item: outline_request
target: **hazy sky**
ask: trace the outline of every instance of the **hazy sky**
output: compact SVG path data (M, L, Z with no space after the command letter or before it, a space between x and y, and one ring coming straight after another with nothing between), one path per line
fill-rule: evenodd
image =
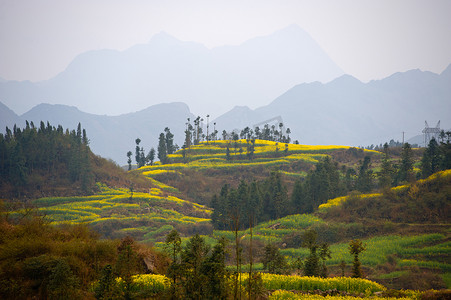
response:
M395 72L418 68L439 73L451 63L451 0L360 0L346 1L332 0L328 1L314 0L309 1L293 0L163 0L159 1L139 0L0 0L0 77L10 80L27 80L36 81L49 79L65 69L75 56L88 50L107 49L124 50L136 44L147 43L154 34L164 31L181 40L201 42L208 47L239 44L252 37L266 35L294 23L306 30L344 71L363 81L383 78Z

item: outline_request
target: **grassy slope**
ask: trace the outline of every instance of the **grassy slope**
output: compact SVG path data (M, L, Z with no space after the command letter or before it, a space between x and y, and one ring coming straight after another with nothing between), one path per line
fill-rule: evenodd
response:
M358 150L340 146L318 146L288 145L287 152L284 144L262 141L256 141L255 157L250 161L246 155L247 142L241 139L236 148L233 142L230 147L231 159L227 161L225 151L227 142L221 141L191 147L183 156L181 151L170 156L171 164L148 166L132 171L131 174L147 176L154 188L144 193L134 193L132 198L130 190L124 189L110 189L103 185L99 185L100 192L97 196L69 198L49 198L39 199L35 202L54 224L64 223L89 222L94 228L109 237L119 237L131 235L140 240L152 242L162 241L167 233L174 227L186 236L198 232L209 236L208 241L212 243L218 236L225 236L232 240L232 232L213 232L208 220L210 211L203 204L208 204L212 194L218 193L223 183L237 184L241 179L263 179L274 167L285 173L285 180L290 187L297 178L305 175L322 156L329 155L342 164L355 167L363 156L368 154L372 156L373 167L378 168L380 153ZM260 247L269 242L276 242L283 249L283 253L290 257L306 256L305 249L300 248L300 236L305 229L312 227L318 231L320 239L332 244L332 258L328 263L332 269L332 273L338 273L336 266L342 260L349 264L351 259L347 252L347 242L353 238L362 238L367 245L367 251L361 255L367 274L374 278L387 276L392 281L406 272L406 268L413 266L429 269L437 269L449 283L449 224L447 220L433 224L412 224L377 218L346 218L337 213L326 212L323 206L318 215L295 215L263 224L259 224L254 230L254 239ZM239 233L245 242L249 237L249 231ZM335 207L342 209L345 201ZM449 209L449 198L446 198L447 205ZM449 187L449 181L444 185ZM341 202L335 200L330 203Z

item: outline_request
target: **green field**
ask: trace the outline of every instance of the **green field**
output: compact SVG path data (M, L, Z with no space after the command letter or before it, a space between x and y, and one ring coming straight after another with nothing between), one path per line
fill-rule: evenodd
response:
M291 168L295 164L303 164L312 168L320 160L334 152L350 149L344 146L312 146L288 144L256 140L253 159L247 157L249 142L243 139L236 142L218 141L192 146L183 154L181 150L169 156L170 163L164 164L157 163L152 166L146 166L130 172L144 174L152 183L153 188L147 191L134 191L130 188L114 188L98 183L99 194L90 196L42 198L33 200L38 212L54 225L86 223L105 236L116 238L131 236L140 241L154 244L161 249L166 235L173 229L186 230L185 242L191 232L188 228L194 228L205 237L208 244L212 245L222 236L231 241L235 240L234 231L213 231L210 222L211 210L206 206L188 200L178 188L164 183L158 179L162 176L182 176L188 170L197 171L238 172L245 169L258 170L278 168L288 178L295 179L305 177L307 173L299 168ZM361 262L372 273L384 277L380 271L375 271L378 267L394 261L398 269L391 273L394 278L412 266L436 271L440 273L449 287L451 266L449 262L451 251L448 228L447 232L420 234L411 233L407 235L391 234L375 235L362 238L367 250L361 254ZM353 232L372 225L358 223L336 222L327 221L316 214L293 214L280 219L258 224L253 229L253 241L262 244L275 243L281 247L281 252L290 261L308 256L308 249L283 244L289 243L289 237L301 236L306 229L312 228L324 231L320 237L334 241L334 232L347 231ZM336 267L343 261L349 266L353 261L348 249L348 242L342 240L331 243L332 258L326 262L329 267ZM348 200L349 195L330 200L319 207L319 212L325 212L332 207L340 206ZM242 230L238 234L242 241L250 241L250 230ZM360 199L381 197L381 192L354 196ZM391 189L395 193L402 193L409 189L409 184ZM11 218L18 217L27 211L19 210L11 213ZM430 178L416 183L426 185L435 178ZM442 173L446 178L451 177L451 170ZM228 144L230 149L230 159L225 152ZM374 151L367 151L375 156L380 155ZM261 270L261 263L253 267Z

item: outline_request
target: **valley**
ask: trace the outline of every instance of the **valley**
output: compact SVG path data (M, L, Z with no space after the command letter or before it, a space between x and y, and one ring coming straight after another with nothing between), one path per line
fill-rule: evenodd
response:
M238 266L234 266L240 248L239 273L262 272L263 284L269 290L281 289L280 285L272 285L269 278L266 251L271 244L280 254L283 262L275 272L279 274L303 274L310 250L304 244L307 232L315 232L317 245L328 245L331 257L323 261L328 277L352 276L353 259L348 250L349 241L359 239L366 246L360 257L364 277L387 288L421 290L450 288L450 252L449 244L451 171L445 169L421 180L424 164L424 149L387 148L379 151L343 146L312 146L255 139L214 140L195 143L168 155L165 164L158 161L127 172L116 171L115 179L91 166L96 178L87 195L39 197L31 191L28 200L13 197L3 200L3 226L17 226L32 213L41 218L52 227L64 229L73 226L85 226L107 241L132 240L143 247L152 247L156 253L167 253L168 237L175 232L180 236L180 247L187 248L197 236L209 249L215 249L220 241L227 241L224 263L227 270L233 274ZM400 178L406 150L411 160L410 176ZM383 171L387 162L391 164L389 185L384 184ZM169 276L160 291L149 292L156 294L172 290ZM370 187L367 193L363 183L365 174L369 174ZM8 245L3 242L0 253L5 253ZM160 265L168 264L167 258L160 258ZM449 149L449 143L444 142L441 149ZM366 168L364 161L370 161Z

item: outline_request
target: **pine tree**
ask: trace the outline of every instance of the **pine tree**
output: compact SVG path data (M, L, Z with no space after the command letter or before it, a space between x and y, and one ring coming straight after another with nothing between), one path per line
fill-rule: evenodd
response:
M385 188L390 187L392 183L393 180L394 170L393 166L390 160L389 151L389 147L387 143L385 143L383 147L384 147L384 156L382 160L381 166L381 170L378 175L379 181L379 186Z
M306 196L303 187L303 181L299 178L295 183L293 189L291 197L291 202L292 206L294 209L294 213L309 213L313 212L313 206L311 202L307 202L306 200Z
M140 138L137 138L135 141L136 145L135 150L135 159L136 163L138 166L139 168L141 159L141 154L139 145L141 141Z
M210 248L205 242L204 238L197 234L190 238L181 254L182 256L182 263L184 267L184 272L185 274L183 283L185 292L187 298L196 299L203 299L205 295L203 290L205 282L207 281L206 275L202 271L205 259L206 259L208 254L209 254Z
M132 156L132 152L130 151L127 152L128 161L127 159L128 167L129 172L132 168L132 164L131 166L132 161L131 156Z
M164 244L165 249L172 261L167 270L167 276L172 279L171 292L172 299L175 299L178 292L178 287L177 289L178 282L181 278L183 272L180 259L180 255L182 250L181 243L181 239L179 233L174 229L166 236L165 245Z
M397 177L397 183L406 182L411 182L415 179L413 171L413 153L411 147L409 143L405 143L403 146L401 156L401 161L400 166Z
M373 188L373 175L370 164L371 160L369 156L365 156L363 161L360 167L359 172L357 179L356 185L356 189L362 192L362 193L366 193L370 192Z
M166 144L167 154L172 154L175 152L174 139L173 141L174 136L170 131L170 130L167 126L164 130L165 134L165 140Z
M302 239L302 247L308 248L310 252L309 256L305 259L304 266L304 276L318 276L320 270L318 249L319 247L316 242L317 238L317 232L311 229L309 229L303 234Z
M166 164L167 162L167 154L166 141L164 133L161 133L159 137L158 154L158 158L162 164Z
M146 158L147 162L151 164L149 165L153 165L155 158L155 149L152 147L149 152Z
M218 242L213 248L210 254L204 261L201 267L201 272L204 276L205 280L203 283L204 287L204 299L228 299L228 280L229 274L226 268L226 263L225 263L227 247L227 240L223 237L221 237Z
M278 274L284 274L287 268L287 264L284 256L280 253L280 249L275 245L271 243L265 246L264 250L264 254L262 262L263 262L263 268L267 270L269 273Z
M321 277L326 278L328 275L328 270L326 264L326 260L331 258L331 252L328 244L326 243L322 243L319 249L319 257L321 261L320 274Z
M425 178L440 170L441 164L441 155L439 146L435 139L434 138L430 140L430 141L427 148L425 149L421 162L421 174L423 178Z

